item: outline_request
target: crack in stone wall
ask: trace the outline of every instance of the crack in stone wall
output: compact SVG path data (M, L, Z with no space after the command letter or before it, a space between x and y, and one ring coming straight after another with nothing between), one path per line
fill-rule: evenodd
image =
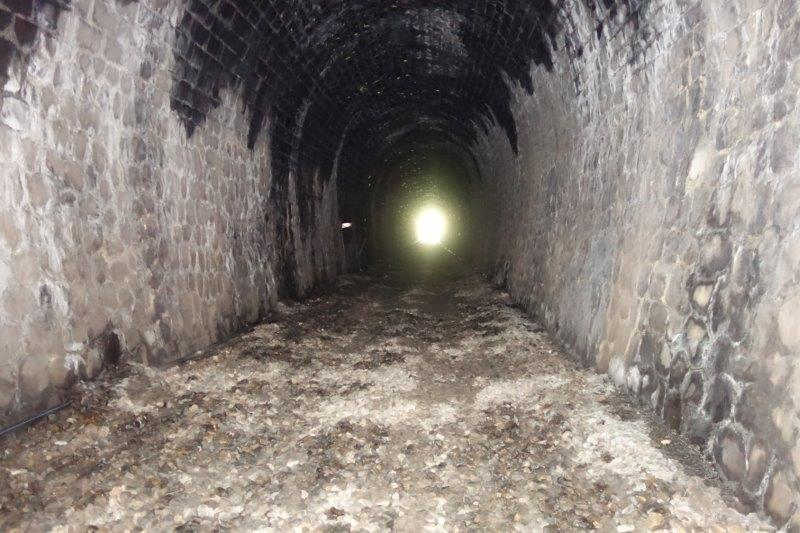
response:
M590 12L575 18L575 30L584 46L579 58L566 52L555 54L555 76L535 68L533 96L516 89L514 112L521 138L518 158L497 133L485 137L479 148L484 171L498 177L489 186L497 218L496 233L486 242L498 281L506 283L517 299L542 319L568 348L602 371L706 451L745 501L766 512L778 523L800 524L797 478L800 474L800 399L798 261L798 134L800 123L796 96L800 87L800 19L794 2L755 3L743 1L662 1L649 4L646 35L657 36L644 55L631 55L632 25L606 24L595 41L588 37L598 29Z

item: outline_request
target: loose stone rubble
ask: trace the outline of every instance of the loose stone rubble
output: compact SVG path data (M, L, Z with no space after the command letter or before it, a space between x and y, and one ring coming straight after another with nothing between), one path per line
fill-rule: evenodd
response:
M115 530L152 529L321 530L326 531L599 530L746 531L771 529L765 520L749 513L725 490L699 452L627 403L604 377L573 363L539 326L477 276L412 285L395 276L355 275L342 278L329 294L283 308L274 322L263 324L183 364L162 370L131 364L76 394L76 408L0 442L0 530L80 531L90 527Z

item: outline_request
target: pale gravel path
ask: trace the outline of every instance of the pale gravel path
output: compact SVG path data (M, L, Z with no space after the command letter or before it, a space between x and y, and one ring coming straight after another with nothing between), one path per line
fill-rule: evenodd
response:
M601 376L572 364L540 329L476 276L416 287L385 277L350 276L341 279L333 294L286 308L282 319L238 337L210 357L163 371L132 365L113 381L87 389L84 401L94 406L89 412L74 411L0 443L0 530L85 530L87 526L116 530L301 530L360 531L567 530L597 528L608 531L653 530L752 530L769 527L754 515L744 516L726 504L716 484L686 472L711 472L693 450L642 417Z

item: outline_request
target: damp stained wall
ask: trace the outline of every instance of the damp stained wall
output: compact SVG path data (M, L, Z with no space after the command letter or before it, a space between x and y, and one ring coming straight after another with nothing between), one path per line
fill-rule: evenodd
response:
M533 93L516 86L513 109L519 136L518 156L498 131L485 136L477 148L488 191L495 223L485 245L495 278L544 323L571 352L599 370L706 451L744 500L766 510L778 524L796 523L800 461L800 137L800 21L796 1L754 2L745 0L663 1L641 2L642 12L634 19L624 10L609 12L602 25L586 3L572 1L572 27L558 40L553 72L533 66ZM579 54L567 39L582 45Z

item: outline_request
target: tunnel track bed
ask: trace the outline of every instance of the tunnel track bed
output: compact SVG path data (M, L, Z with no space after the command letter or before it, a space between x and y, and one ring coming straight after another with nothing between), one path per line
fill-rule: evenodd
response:
M85 386L80 408L52 423L36 425L0 443L0 528L4 530L165 529L192 530L226 529L394 530L599 530L747 531L770 528L766 522L731 506L694 451L646 420L620 397L606 379L570 361L543 330L475 275L415 285L391 275L342 277L334 291L286 308L278 322L258 326L221 346L208 358L161 370L130 363L119 380Z

